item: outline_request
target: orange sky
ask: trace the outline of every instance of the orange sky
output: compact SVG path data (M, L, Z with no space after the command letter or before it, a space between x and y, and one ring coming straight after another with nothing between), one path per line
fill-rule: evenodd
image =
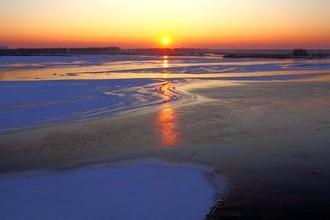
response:
M171 38L171 47L185 47L238 48L292 48L296 47L315 48L330 48L330 0L324 0L119 0L2 0L0 4L0 43L13 47L54 47L117 46L125 48L134 47L161 47L161 38L167 36Z

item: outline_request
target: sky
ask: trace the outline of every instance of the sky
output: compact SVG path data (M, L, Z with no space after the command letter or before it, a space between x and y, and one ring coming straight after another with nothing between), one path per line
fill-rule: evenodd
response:
M123 48L170 47L193 47L235 49L287 49L299 47L310 49L330 49L330 0L324 0L0 0L0 45L6 45L10 47L77 47L100 46L119 46ZM170 42L164 45L164 38L169 38Z

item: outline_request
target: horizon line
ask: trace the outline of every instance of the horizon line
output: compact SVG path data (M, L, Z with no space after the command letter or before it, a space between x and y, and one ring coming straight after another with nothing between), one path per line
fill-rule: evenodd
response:
M330 50L330 48L311 48L301 47L281 48L219 48L199 47L173 47L169 48L155 47L139 47L125 48L117 46L95 46L77 47L73 46L67 47L9 47L5 45L0 45L0 50L5 50L26 49L91 49L95 48L102 49L111 48L115 49L116 48L122 50L175 50L182 49L213 50L264 50L292 50L296 49L317 50Z

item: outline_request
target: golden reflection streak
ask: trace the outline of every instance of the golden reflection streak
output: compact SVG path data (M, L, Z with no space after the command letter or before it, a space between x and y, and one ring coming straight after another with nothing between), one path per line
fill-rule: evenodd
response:
M168 56L164 55L163 58L162 63L162 67L164 70L165 71L166 69L166 72L169 67L169 63Z
M175 86L167 80L169 74L167 70L169 66L168 56L163 56L163 60L162 67L164 68L164 72L163 77L164 81L160 83L160 87L159 89L161 98L165 101L161 106L162 109L159 112L156 118L156 133L160 134L161 146L166 147L172 146L180 142L180 135L179 120L179 116L177 111L171 107L170 102L173 97L173 91L175 90Z
M178 123L178 115L177 111L172 108L168 107L170 108L165 108L159 111L156 121L157 133L159 133L161 138L161 146L166 147L173 146L178 143L180 142L180 131Z

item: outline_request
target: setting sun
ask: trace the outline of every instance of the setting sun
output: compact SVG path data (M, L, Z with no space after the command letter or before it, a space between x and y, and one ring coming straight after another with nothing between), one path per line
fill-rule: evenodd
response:
M171 42L171 39L168 37L163 37L162 39L162 43L164 46L168 46Z

